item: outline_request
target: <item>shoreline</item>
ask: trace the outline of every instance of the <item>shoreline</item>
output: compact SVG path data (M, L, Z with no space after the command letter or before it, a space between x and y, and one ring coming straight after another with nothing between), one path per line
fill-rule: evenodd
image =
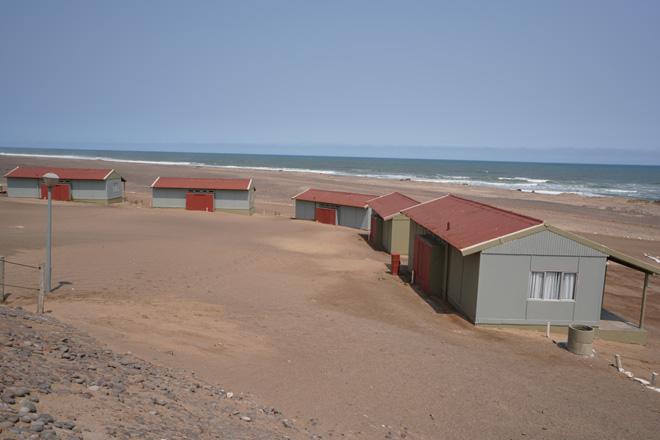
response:
M309 188L383 195L396 191L423 202L450 194L471 199L541 219L546 222L575 233L639 239L654 242L660 241L660 202L614 197L587 197L566 193L554 195L469 185L403 180L397 180L300 172L220 168L198 165L174 165L117 163L116 171L126 179L124 195L128 202L139 203L145 207L151 207L151 185L158 176L221 178L251 178L256 185L255 204L257 214L273 216L276 210L283 216L292 217L296 214L292 197ZM3 176L17 166L47 166L81 168L108 168L109 162L98 160L4 156L0 164L0 175ZM643 252L633 256L644 258Z
M622 197L617 195L599 194L581 194L579 190L571 191L562 191L538 189L524 189L526 183L521 182L518 188L503 188L493 183L480 182L476 180L470 180L466 183L460 181L461 176L454 176L458 181L407 176L367 174L354 174L345 172L319 169L292 168L284 166L275 167L261 166L219 165L184 161L176 162L152 160L130 159L96 156L58 155L19 153L7 153L0 156L26 160L35 159L48 161L53 160L60 160L117 164L119 168L124 165L138 165L170 167L200 167L227 172L284 172L297 174L320 175L332 177L361 178L381 180L391 183L398 182L407 182L465 186L496 190L511 191L552 196L562 196L569 195L587 198L607 198L633 200L643 203L653 203L660 204L660 199L656 200L648 197ZM549 163L546 165L601 167L616 167L622 165L580 164ZM107 153L166 154L178 154L185 155L186 153L114 151L107 151ZM484 163L503 164L519 164L533 166L542 166L542 163L488 161ZM337 159L380 160L400 160L392 158L376 158L328 157L329 160ZM542 179L500 177L499 180L514 180L518 179L529 182L544 182L548 180ZM447 160L433 159L442 162L472 162L479 163L479 161L463 160ZM253 156L284 158L289 157L285 155L269 155L263 154ZM639 165L623 165L623 167L635 167L648 168L657 166ZM316 156L290 156L294 158L316 158ZM628 192L611 189L612 192ZM227 156L236 156L236 154L223 154ZM208 153L189 153L203 155ZM86 152L90 150L80 150Z

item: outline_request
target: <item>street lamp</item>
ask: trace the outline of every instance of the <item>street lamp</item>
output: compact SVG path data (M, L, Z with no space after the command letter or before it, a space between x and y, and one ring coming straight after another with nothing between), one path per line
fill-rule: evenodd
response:
M52 201L52 188L56 186L59 180L59 176L53 173L47 173L43 176L44 184L48 189L48 205L47 228L47 249L45 275L45 294L50 293L51 287L51 223ZM39 312L43 313L43 309Z

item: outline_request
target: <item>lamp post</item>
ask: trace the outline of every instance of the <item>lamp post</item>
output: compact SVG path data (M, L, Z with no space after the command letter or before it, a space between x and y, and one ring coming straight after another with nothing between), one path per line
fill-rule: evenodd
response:
M45 275L45 292L46 294L50 293L51 287L51 223L52 201L52 188L56 186L59 180L59 176L53 173L47 173L43 176L44 184L48 190L48 205L47 228L47 249Z

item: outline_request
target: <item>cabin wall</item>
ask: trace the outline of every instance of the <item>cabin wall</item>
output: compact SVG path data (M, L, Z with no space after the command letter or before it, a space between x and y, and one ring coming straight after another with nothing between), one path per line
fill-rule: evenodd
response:
M41 191L40 187L41 179L21 178L17 178L7 177L7 193L8 197L37 198L41 198Z
M409 236L410 224L411 222L409 218L401 215L393 218L385 223L389 223L391 228L390 235L391 236L390 245L388 249L389 252L396 252L402 255L408 255L409 249Z
M478 285L479 289L475 324L513 324L544 325L549 322L554 325L567 325L575 322L598 327L601 313L607 256L589 247L548 231L539 233L482 251ZM571 300L542 300L529 298L532 271L576 273L575 299Z
M344 226L355 228L355 229L370 230L370 226L371 208L362 208L340 205L338 215L338 224Z
M297 219L308 220L315 220L315 215L316 203L312 201L295 200L295 216Z
M170 188L152 188L153 192L153 197L152 206L155 208L180 208L185 209L186 205L186 195L187 191L186 189Z
M93 200L106 201L108 198L108 189L106 183L108 181L94 180L71 180L70 187L71 185L71 200ZM119 196L121 198L121 192Z

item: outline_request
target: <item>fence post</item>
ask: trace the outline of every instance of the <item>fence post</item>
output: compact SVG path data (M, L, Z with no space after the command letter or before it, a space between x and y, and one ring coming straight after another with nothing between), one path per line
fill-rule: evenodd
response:
M44 309L44 303L45 281L45 263L39 263L39 291L38 296L37 313L43 313Z
M0 256L0 302L4 302L5 298L5 285L4 287L5 281L5 258L4 256Z

